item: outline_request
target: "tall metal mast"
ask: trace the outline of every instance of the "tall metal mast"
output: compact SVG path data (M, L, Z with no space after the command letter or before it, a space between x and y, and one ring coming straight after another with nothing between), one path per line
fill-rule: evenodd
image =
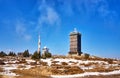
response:
M38 37L38 53L40 53L40 48L41 44L40 39L40 34Z

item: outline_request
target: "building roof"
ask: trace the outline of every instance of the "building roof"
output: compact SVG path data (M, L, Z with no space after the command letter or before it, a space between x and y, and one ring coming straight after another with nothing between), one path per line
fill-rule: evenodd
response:
M78 29L74 28L74 31L69 34L72 35L77 35L77 34L81 35L81 33L76 30Z
M44 48L47 48L45 45Z
M47 49L48 51L49 47L48 49L45 45L43 48L43 50Z

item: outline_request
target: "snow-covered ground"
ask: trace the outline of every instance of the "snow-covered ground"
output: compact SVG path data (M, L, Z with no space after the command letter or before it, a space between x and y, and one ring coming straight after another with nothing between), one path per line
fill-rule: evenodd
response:
M87 70L95 68L95 66L99 65L100 66L105 66L105 68L109 68L111 66L118 66L119 68L119 70L114 71L110 72L87 72L79 74L69 75L51 75L51 77L56 78L68 78L81 77L91 75L109 75L116 74L120 74L120 66L119 64L109 64L109 63L105 61L101 61L97 60L99 61L87 60L79 60L67 58L66 59L60 58L58 58L54 59L50 58L48 59L41 59L41 61L45 62L49 65L47 66L51 66L53 63L57 64L62 65L63 62L67 63L69 66L77 66L81 68L82 70L86 70L87 68ZM1 65L1 68L3 68L3 72L0 72L1 75L14 76L20 76L10 71L14 69L19 69L21 70L26 69L30 69L31 67L35 67L29 64L32 62L36 62L33 60L26 60L27 62L27 64L17 64L15 63L19 61L8 61L10 62L6 61L5 63L6 63L5 65ZM14 64L9 64L9 63L13 63ZM86 65L88 64L88 66L84 66Z
M17 65L13 64L9 65L11 64L7 64L0 67L3 68L3 72L0 72L1 75L13 76L17 76L15 73L11 72L11 70L16 69L17 69Z
M120 70L116 70L118 71L106 72L86 72L82 74L78 74L70 75L51 75L52 78L69 78L82 77L92 75L97 75L95 76L102 75L109 75L120 74Z
M52 59L51 58L49 59L41 59L41 61L46 62L47 62L48 66L51 66Z
M60 62L58 63L65 62L69 64L72 62L80 64L84 64L82 63L86 64L91 63L97 63L102 64L100 63L108 64L108 62L102 61L97 61L85 60L86 61L81 60L71 59L66 59L59 58L55 59L41 59L41 61L46 62L49 64L47 65L51 65L51 62L56 61Z
M6 65L0 65L1 68L3 68L3 72L0 72L0 75L13 76L20 76L12 72L11 71L11 70L18 69L22 70L25 69L30 69L31 67L35 67L34 66L22 64L17 64L15 63L19 61L8 61L10 62L6 61L5 64ZM27 60L28 64L30 62L36 62L33 60ZM13 63L14 64L9 64L9 63ZM18 67L21 66L20 68Z
M111 66L118 66L118 64L109 64L109 63L105 61L101 61L97 60L99 61L87 60L82 61L84 60L69 59L65 59L61 58L51 59L52 58L48 59L41 59L41 61L46 62L47 62L48 66L50 66L54 63L51 62L57 62L55 63L61 65L62 62L64 62L71 66L78 66L82 69L84 70L85 69L91 69L95 67L95 64L98 64L99 66L103 66L104 64L105 68L109 68ZM92 65L86 67L87 66L83 66L91 63ZM92 64L92 63L93 63L94 64Z
M118 64L109 64L109 63L105 61L101 61L97 60L99 61L88 60L84 61L82 60L70 59L66 59L59 58L55 59L40 59L44 62L47 62L50 67L53 63L54 61L56 65L57 64L61 65L62 63L63 62L64 62L71 66L74 65L72 66L77 66L84 70L86 69L90 70L88 69L92 69L98 66L104 66L105 68L109 68L111 66L118 66L119 68L119 70L117 70L109 72L87 72L79 74L69 75L51 75L51 77L56 78L69 78L82 77L92 75L97 75L95 76L102 75L107 75L120 74L120 65ZM90 64L91 63L91 65L89 66L85 66L83 65Z

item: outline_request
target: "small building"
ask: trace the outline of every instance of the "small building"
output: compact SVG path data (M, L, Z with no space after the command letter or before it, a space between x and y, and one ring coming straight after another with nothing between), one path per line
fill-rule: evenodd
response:
M70 50L68 54L69 55L75 56L73 55L77 56L75 55L81 55L82 54L81 49L81 33L79 33L75 28L73 32L71 32L69 36L70 36Z
M42 54L48 53L49 51L49 49L45 46L42 50Z
M51 57L51 53L50 53L48 48L45 46L42 50L42 56L43 58L47 58Z

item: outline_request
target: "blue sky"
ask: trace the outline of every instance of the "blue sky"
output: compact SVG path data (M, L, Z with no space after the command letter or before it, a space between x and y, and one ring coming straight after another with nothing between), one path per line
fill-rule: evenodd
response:
M37 50L38 39L38 35L40 32L41 40L41 47L47 46L53 54L67 55L67 54L69 50L69 34L75 27L82 35L82 52L87 53L98 56L105 57L113 57L120 58L120 8L119 3L120 5L120 0L0 0L0 51L6 51L6 52L10 51L21 52L25 50L25 49L29 49L30 53L32 53L36 50Z

